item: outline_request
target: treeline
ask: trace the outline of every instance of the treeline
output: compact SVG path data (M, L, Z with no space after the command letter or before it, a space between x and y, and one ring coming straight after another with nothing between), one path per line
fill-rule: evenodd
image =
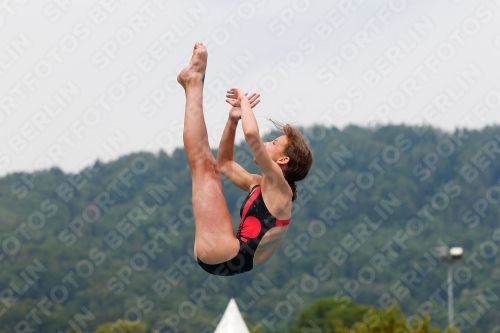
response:
M500 127L489 127L479 131L458 131L446 133L436 129L389 126L376 129L353 127L342 129L316 126L304 129L314 151L314 161L310 174L299 186L299 199L294 203L292 222L285 240L271 260L247 274L230 278L213 277L201 270L192 256L194 226L191 205L191 179L184 151L133 154L108 163L98 162L77 174L66 174L56 168L33 174L11 174L0 179L0 332L64 332L70 329L92 332L121 318L129 322L143 322L148 331L212 332L230 297L234 297L251 326L270 324L278 332L292 331L300 312L319 298L328 297L334 305L367 304L388 310L395 301L406 316L429 314L433 326L445 328L447 315L446 265L439 262L433 250L437 245L464 247L464 258L454 266L455 323L463 332L476 327L484 332L500 324L500 257L497 253L500 240L499 212L500 194ZM224 191L235 228L239 221L239 208L246 194L224 180ZM245 143L235 148L235 159L252 173L258 170Z
M313 332L318 333L390 333L398 332L403 333L409 332L416 333L461 333L457 327L449 327L441 328L432 326L430 322L430 315L425 315L421 317L407 317L394 302L388 310L372 306L362 305L355 305L352 301L347 305L341 304L332 297L319 299L301 311L295 322L286 332L293 333ZM145 323L138 321L132 322L120 319L115 322L105 323L99 326L93 333L112 333L116 332L135 333L158 333L157 329L149 330ZM269 324L262 324L252 325L247 323L248 328L251 333L278 333L278 331L268 329ZM65 333L78 333L77 329L71 327ZM481 331L473 328L472 333Z

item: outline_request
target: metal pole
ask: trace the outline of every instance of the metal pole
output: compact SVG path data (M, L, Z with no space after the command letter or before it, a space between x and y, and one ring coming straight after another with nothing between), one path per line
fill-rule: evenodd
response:
M447 280L448 286L448 323L450 327L451 327L453 320L453 290L452 271L452 262L448 263L448 276Z

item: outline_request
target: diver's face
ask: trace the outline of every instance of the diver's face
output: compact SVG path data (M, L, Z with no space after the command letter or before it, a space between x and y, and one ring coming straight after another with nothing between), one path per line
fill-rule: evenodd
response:
M272 160L276 162L279 158L284 156L284 150L287 143L287 139L285 135L283 135L269 142L264 142L267 151Z
M276 163L285 157L284 152L285 147L287 143L287 139L285 135L283 135L269 142L264 142L265 147L268 154L271 159ZM258 164L255 158L254 157L254 161L257 165Z

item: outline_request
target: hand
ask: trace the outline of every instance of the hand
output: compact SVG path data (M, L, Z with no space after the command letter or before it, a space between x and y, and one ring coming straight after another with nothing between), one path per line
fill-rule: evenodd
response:
M247 94L244 94L240 89L236 88L231 88L231 89L227 91L226 97L227 97L226 101L234 107L240 107L241 105L241 100L246 97Z
M241 109L240 107L241 103L241 99L239 100L235 99L236 95L233 91L233 89L232 89L227 92L226 98L227 97L228 97L225 101L233 106L230 111L229 116L230 120L235 121L237 121L241 119ZM249 96L248 97L246 92L244 95L249 100L251 108L255 107L260 101L259 96L260 98L260 94L253 93Z

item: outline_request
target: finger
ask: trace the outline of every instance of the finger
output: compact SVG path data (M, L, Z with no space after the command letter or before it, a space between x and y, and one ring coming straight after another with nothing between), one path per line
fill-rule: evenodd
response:
M259 95L256 95L250 98L249 99L249 100L251 103L259 99Z
M247 98L250 100L255 100L255 99L260 97L260 96L254 93Z
M260 100L257 100L251 103L251 108L252 108L259 104L260 102Z

